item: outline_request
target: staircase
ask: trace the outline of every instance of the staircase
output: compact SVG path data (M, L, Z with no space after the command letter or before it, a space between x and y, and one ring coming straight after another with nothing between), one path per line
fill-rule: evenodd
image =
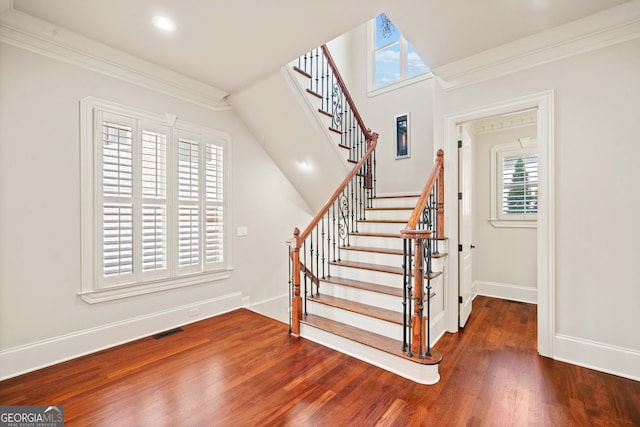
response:
M378 135L365 128L325 46L304 56L292 69L313 111L326 126L328 137L344 155L345 162L356 166L304 231L296 229L290 243L291 333L315 341L420 383L433 384L439 380L438 366L443 356L431 346L444 331L443 277L446 239L439 238L438 229L442 230L443 212L443 158L441 152L422 194L378 197L375 193L375 150Z

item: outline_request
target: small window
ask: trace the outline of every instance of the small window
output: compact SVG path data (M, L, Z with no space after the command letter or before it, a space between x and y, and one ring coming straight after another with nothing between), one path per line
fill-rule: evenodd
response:
M385 14L380 14L372 22L373 30L372 57L370 74L373 78L369 88L374 91L381 88L394 87L399 84L409 81L418 76L424 75L429 72L429 68L421 59L413 47L401 34Z
M92 98L82 99L83 239L83 278L81 296L86 301L92 303L211 281L227 277L229 268L227 261L228 245L224 216L227 211L225 154L228 149L228 137L216 131L183 122L175 123L173 116L163 117Z
M519 142L496 145L491 149L492 165L492 182L491 221L494 226L501 227L536 227L538 204L538 159L535 142L524 138Z

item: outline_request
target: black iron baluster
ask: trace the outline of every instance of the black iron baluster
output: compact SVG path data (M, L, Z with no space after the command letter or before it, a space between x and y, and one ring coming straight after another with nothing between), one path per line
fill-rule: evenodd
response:
M325 272L326 259L325 254L325 244L327 241L325 237L325 219L324 215L321 219L321 233L322 239L321 237L322 245L322 259L321 257L322 265L322 279L326 279Z
M338 200L332 204L331 210L332 208L333 232L333 262L336 262L337 258L336 257L336 245L338 237L336 226L336 203L339 203L339 198Z
M315 273L316 285L316 295L320 295L320 281L319 283L320 275L319 273L320 269L319 261L320 259L320 238L319 227L320 226L316 225L316 269Z
M408 255L407 250L407 240L405 237L403 240L403 298L402 304L403 306L403 343L402 350L403 352L407 351L407 275L407 269L408 265L407 260Z
M307 276L307 271L306 267L307 263L306 256L307 258L306 241L303 244L303 253L304 263L303 261L304 269L304 296L305 294L304 303L304 312L306 316L307 314L307 299L308 295Z
M431 356L430 345L430 325L431 321L430 310L431 288L431 278L432 268L431 264L432 260L431 251L431 242L428 238L426 243L427 249L427 268L428 272L427 279L427 285L426 289L427 293L427 324L426 328L427 338L427 347L426 356Z
M412 324L411 317L412 319L413 296L413 290L412 285L413 281L412 266L412 239L405 239L407 243L407 254L408 252L407 261L407 288L406 290L408 298L408 302L407 316L405 319L405 330L407 330L408 340L407 357L413 357L412 348Z

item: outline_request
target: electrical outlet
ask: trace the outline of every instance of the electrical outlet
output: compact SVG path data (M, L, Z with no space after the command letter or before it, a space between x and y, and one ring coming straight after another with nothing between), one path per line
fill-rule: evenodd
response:
M194 317L198 315L199 313L199 308L193 308L188 311L188 316L190 317Z

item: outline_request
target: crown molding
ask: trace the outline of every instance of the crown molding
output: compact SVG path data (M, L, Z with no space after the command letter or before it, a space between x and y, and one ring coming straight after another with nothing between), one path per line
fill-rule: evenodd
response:
M96 72L215 111L220 111L232 109L224 98L228 95L226 92L183 75L108 46L86 37L14 9L10 9L0 15L0 41L26 50Z
M451 90L503 76L576 55L592 51L640 37L640 1L634 0L575 21L556 27L436 68L432 70L445 90Z

